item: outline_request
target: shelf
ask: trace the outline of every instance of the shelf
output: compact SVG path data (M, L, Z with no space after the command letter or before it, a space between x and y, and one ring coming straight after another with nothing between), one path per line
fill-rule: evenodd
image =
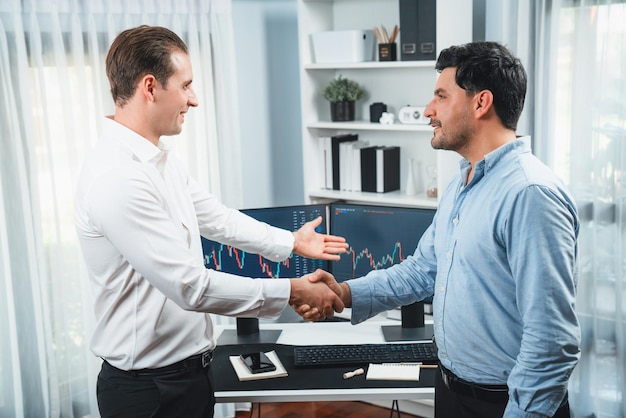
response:
M403 191L397 191L384 193L350 192L334 190L318 189L308 191L308 196L315 199L344 200L344 201L366 203L376 205L393 205L409 207L431 208L436 209L438 202L437 198L429 198L423 193L411 196L406 195Z
M305 70L327 70L350 69L388 69L411 68L424 68L435 69L435 61L429 60L427 61L374 61L350 63L334 63L312 64L306 64L303 66Z
M352 30L359 28L392 27L399 22L399 4L397 0L298 0L299 67L300 71L303 174L306 201L325 201L340 200L353 203L409 207L437 208L438 198L427 198L425 193L415 196L406 196L405 192L408 180L408 160L412 157L418 168L416 172L420 185L434 184L441 192L458 172L459 155L450 151L433 150L431 143L433 128L429 124L421 125L401 124L396 116L395 124L385 125L369 122L369 107L374 101L387 104L389 111L397 115L400 108L407 105L426 106L432 99L432 93L437 79L436 60L381 61L364 54L372 61L350 62L316 63L310 35L318 32ZM321 188L326 169L320 138L343 133L358 134L360 140L371 145L399 146L401 150L400 175L400 191L385 193L368 193L325 190ZM438 47L463 44L472 40L472 1L437 0L436 34ZM363 85L367 91L366 101L356 102L357 121L345 122L330 122L329 102L319 93L329 82L340 74ZM427 165L438 169L436 179L425 175ZM348 55L335 61L351 61ZM449 9L457 12L450 16ZM402 46L397 42L398 50Z
M310 122L306 124L306 128L321 129L348 130L359 130L382 131L398 131L421 132L432 132L433 128L429 125L407 124L396 123L388 125L366 121L341 122L320 121L316 122Z

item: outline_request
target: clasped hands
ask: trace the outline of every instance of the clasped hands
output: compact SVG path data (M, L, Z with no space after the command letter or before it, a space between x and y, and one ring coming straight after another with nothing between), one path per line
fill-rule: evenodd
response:
M331 274L323 270L318 270L313 273L308 274L296 279L291 279L291 294L289 303L295 311L308 321L316 321L332 317L335 312L342 312L345 305L341 298L342 294L342 289ZM294 245L293 252L302 256L324 260L340 260L340 255L347 252L348 245L343 237L319 233L315 230L321 225L323 218L319 217L306 223L298 230L294 232Z
M335 312L341 313L345 306L343 298L345 291L336 281L333 275L323 270L319 269L314 272L295 279L291 279L291 292L289 303L293 309L307 321L316 321L333 317Z

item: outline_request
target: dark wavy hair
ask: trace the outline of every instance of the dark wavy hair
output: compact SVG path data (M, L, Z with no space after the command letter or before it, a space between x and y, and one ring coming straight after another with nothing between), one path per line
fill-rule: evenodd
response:
M163 27L142 25L138 27L125 30L116 37L109 50L106 59L106 73L109 80L111 92L114 102L120 106L125 105L132 96L140 79L147 74L153 74L159 83L166 85L167 81L175 71L171 58L171 54L176 51L188 53L187 47L180 37L170 30Z
M492 91L494 107L497 116L505 127L512 130L516 130L518 121L523 109L527 87L527 74L520 60L514 56L507 48L497 42L474 42L456 46L442 50L436 63L436 70L440 72L446 68L452 67L456 68L456 84L471 95L483 90Z

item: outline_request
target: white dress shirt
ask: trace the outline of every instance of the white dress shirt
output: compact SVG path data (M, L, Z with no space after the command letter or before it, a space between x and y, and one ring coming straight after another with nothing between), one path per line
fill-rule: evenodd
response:
M243 250L260 254L274 261L281 261L289 256L293 248L294 239L291 232L269 226L221 204L216 197L202 190L197 182L188 176L179 161L162 146L158 147L136 133L107 117L99 142L86 160L79 179L75 205L75 221L80 244L95 293L96 326L91 343L92 351L115 367L126 370L162 367L214 347L213 327L209 312L223 315L277 318L287 305L290 293L289 280L252 279L205 269L200 236L235 246Z

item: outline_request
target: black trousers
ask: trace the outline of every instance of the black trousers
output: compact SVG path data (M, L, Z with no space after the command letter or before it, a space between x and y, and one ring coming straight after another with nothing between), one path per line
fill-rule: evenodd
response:
M117 369L105 361L98 376L97 387L97 397L99 410L102 418L140 418L144 417L159 418L213 418L215 401L213 385L210 374L210 367L170 371L159 374L145 374L125 371Z
M444 383L442 378L441 373L437 373L435 384L435 418L502 418L506 407L506 402L498 403L489 402L451 391ZM553 418L570 418L570 413L569 404L566 397L563 403L559 408Z

